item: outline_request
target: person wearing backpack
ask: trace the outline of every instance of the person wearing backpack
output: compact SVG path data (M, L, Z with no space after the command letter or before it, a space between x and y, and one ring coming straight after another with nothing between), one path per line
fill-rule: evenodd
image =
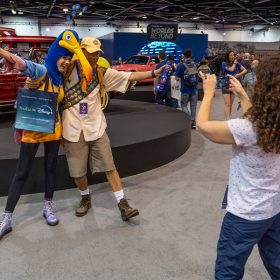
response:
M160 51L158 57L161 63L158 63L155 69L158 69L163 66L166 65L165 69L163 70L162 74L154 79L154 87L155 101L157 104L170 106L172 105L171 98L171 79L170 77L175 70L174 65L173 59L172 55L171 57L169 56L167 60L165 51Z
M197 67L195 63L192 59L192 51L189 49L185 49L183 53L185 60L177 66L175 74L176 80L181 80L181 106L183 111L191 116L191 122L192 129L196 129L196 118L197 96L197 87L199 78L198 71ZM190 109L191 113L189 113L187 106L190 101Z

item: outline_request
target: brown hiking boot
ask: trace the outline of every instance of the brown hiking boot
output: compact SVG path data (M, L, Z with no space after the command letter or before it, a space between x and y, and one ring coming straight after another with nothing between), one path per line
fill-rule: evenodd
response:
M121 213L121 216L123 221L127 221L131 218L135 216L139 215L139 213L138 209L134 209L130 206L125 198L121 199L118 205L119 209Z
M82 199L81 199L79 207L75 210L75 215L79 217L86 215L88 211L91 207L92 206L91 203L91 195L89 194L85 195L82 195Z

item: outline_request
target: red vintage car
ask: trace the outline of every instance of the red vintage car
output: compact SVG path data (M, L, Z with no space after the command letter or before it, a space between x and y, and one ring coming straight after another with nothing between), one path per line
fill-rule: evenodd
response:
M14 111L14 104L16 100L17 96L17 92L19 87L23 87L25 83L26 76L22 74L17 71L7 72L3 66L4 65L0 65L0 112L7 112ZM35 62L43 64L49 48L33 48L29 50L24 50L10 49L10 51L26 59L29 59Z
M133 72L138 71L150 71L154 70L159 61L158 57L155 55L133 55L128 58L122 65L113 66L112 68L117 70L120 71L126 71L124 72L131 71ZM144 83L153 82L153 78L148 78L150 79L143 80L138 83Z

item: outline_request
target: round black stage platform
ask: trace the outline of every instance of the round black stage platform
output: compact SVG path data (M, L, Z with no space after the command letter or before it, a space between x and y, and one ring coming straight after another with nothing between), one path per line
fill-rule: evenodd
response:
M112 100L109 111L106 114L108 126L107 131L110 138L116 166L122 178L123 177L143 172L158 167L175 159L181 155L189 148L191 139L190 120L187 115L175 109L163 106L142 102L123 100ZM17 162L19 149L18 145L14 143L12 126L14 116L0 116L0 167L1 181L0 196L7 195L8 189L15 171ZM43 151L43 145L41 145L36 157L30 176L24 188L24 193L44 192ZM57 189L64 189L74 187L73 181L69 175L66 159L62 149L58 158L57 177ZM106 181L104 174L96 174L93 176L89 176L89 184Z

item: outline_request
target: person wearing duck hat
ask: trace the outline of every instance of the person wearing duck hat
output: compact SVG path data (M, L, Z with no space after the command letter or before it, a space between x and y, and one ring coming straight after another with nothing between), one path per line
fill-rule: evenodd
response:
M45 193L44 200L43 215L48 225L53 226L57 225L60 221L54 211L52 201L55 187L56 175L56 169L59 146L62 135L62 121L59 112L59 105L62 101L64 97L63 80L63 75L66 71L70 63L75 49L70 47L79 44L79 36L74 30L64 30L52 44L47 55L44 66L24 59L0 48L0 55L6 59L6 63L8 67L18 70L32 79L39 82L38 90L57 93L56 119L55 126L53 133L49 133L27 130L23 130L21 134L20 145L20 152L16 171L9 190L5 211L0 222L0 239L6 234L12 231L12 215L22 192L25 183L28 177L34 161L40 143L44 143L45 156L44 160L45 178Z
M162 72L163 68L152 71L134 72L120 72L114 69L101 67L98 64L99 58L103 51L101 48L101 43L97 38L91 37L86 37L82 39L80 46L81 51L75 51L78 57L74 57L65 76L65 96L63 104L63 141L70 174L74 179L75 183L78 188L81 195L81 200L79 205L75 211L75 215L79 217L86 215L88 211L92 206L90 192L88 187L87 174L88 164L92 174L99 172L104 172L111 187L121 214L122 220L126 221L140 214L138 209L134 208L129 205L123 189L121 180L113 159L109 137L106 132L107 123L101 105L101 94L103 88L106 92L115 91L125 93L128 87L131 82L158 76Z

